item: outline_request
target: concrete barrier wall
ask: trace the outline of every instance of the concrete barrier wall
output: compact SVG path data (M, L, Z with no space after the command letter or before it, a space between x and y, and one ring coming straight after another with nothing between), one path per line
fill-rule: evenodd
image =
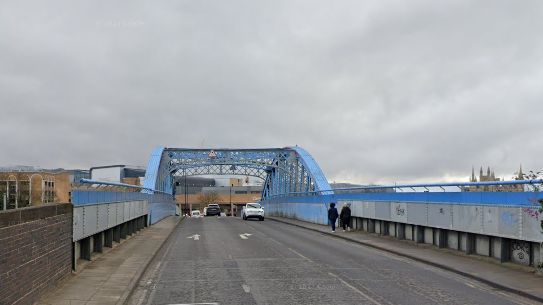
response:
M41 294L52 288L59 282L71 274L72 266L71 260L72 248L72 204L53 204L0 212L0 304L31 304L38 300Z

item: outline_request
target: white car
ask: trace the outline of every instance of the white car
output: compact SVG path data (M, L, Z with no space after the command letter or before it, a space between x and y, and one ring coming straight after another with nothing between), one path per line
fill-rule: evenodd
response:
M194 210L192 211L191 212L191 217L197 218L201 217L200 211L198 210Z
M264 219L264 210L260 204L256 203L247 203L242 209L241 215L242 215L243 220L247 220L249 218L257 218L261 221L265 220Z

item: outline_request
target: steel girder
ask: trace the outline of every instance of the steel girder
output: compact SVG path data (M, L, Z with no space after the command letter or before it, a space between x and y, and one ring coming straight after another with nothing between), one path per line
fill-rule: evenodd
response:
M149 189L154 189L173 194L173 176L218 175L239 175L256 177L265 180L261 198L265 199L272 196L312 192L316 194L331 194L330 187L320 168L313 158L299 146L293 147L261 149L194 149L158 147L152 152L146 174L144 186Z

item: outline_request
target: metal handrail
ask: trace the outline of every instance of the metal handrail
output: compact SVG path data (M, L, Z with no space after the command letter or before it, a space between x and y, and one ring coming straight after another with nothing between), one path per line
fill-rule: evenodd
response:
M80 183L92 184L105 185L121 187L132 188L141 190L145 190L154 192L159 193L170 195L169 193L162 191L141 186L134 185L123 183L110 182L93 180L89 179L83 179L85 178L81 179L80 178Z
M522 180L500 181L472 182L460 182L438 183L407 184L381 185L362 186L358 187L342 188L338 188L334 189L313 191L299 192L292 192L270 196L271 197L276 197L288 195L305 194L317 194L327 192L358 190L387 189L417 188L440 187L440 188L453 186L458 187L478 186L511 185L528 185L543 184L543 179L534 179L532 180Z

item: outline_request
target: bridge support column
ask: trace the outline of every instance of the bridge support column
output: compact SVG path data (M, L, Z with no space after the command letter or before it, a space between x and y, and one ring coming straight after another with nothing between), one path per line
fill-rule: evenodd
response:
M375 233L375 220L373 219L367 219L367 231L370 233Z
M127 223L123 223L121 224L120 225L120 238L122 239L126 239L127 235Z
M415 225L414 228L414 233L413 240L417 243L424 243L424 227L419 225Z
M385 235L383 236L389 235L389 222L381 220L380 222L379 220L380 230L380 235Z
M80 249L81 253L80 254L80 258L91 261L91 237L87 237L79 241L80 243Z
M112 227L113 235L113 241L120 243L121 235L121 227L122 226L118 225L113 228Z
M499 240L494 241L498 243L499 243L500 255L499 260L500 258L500 262L505 262L510 261L511 257L510 258L511 253L510 249L511 245L511 241L509 239L505 238L499 238Z
M404 223L396 223L396 227L395 225L396 230L396 234L395 234L398 239L403 240L405 239L405 227L406 227Z
M361 228L361 221L362 219L358 217L352 217L352 224L351 226L352 230L360 230Z
M435 234L436 240L435 239L436 245L439 248L445 248L447 245L447 230L443 229L434 229L436 230Z
M104 231L104 246L107 247L112 248L113 244L113 229L111 228Z
M464 235L466 240L465 249L465 253L467 254L471 254L475 253L475 250L476 234L470 233L465 233Z
M94 252L97 252L102 253L103 251L103 233L101 232L94 235L93 236L93 246Z

